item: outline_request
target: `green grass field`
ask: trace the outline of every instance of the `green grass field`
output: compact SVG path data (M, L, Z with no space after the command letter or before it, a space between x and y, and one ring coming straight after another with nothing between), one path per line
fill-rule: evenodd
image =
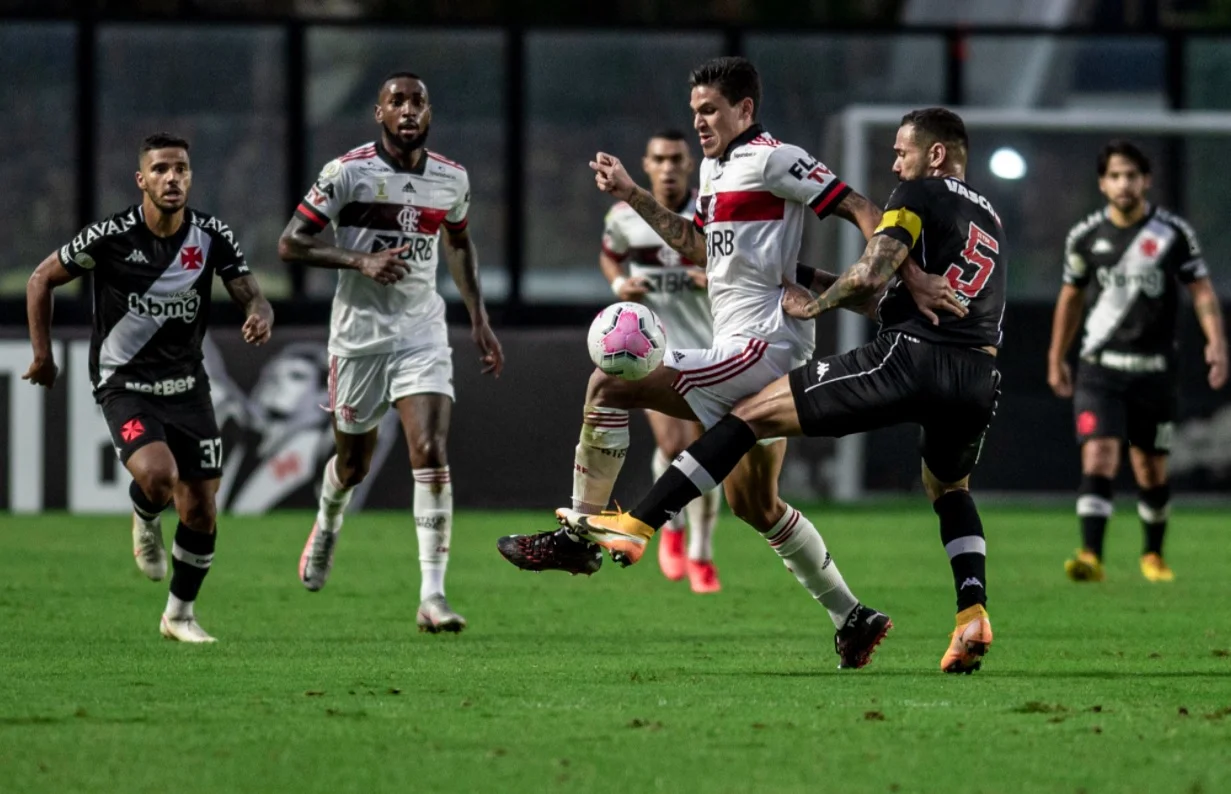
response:
M460 637L419 635L414 625L418 578L413 527L407 514L370 514L351 517L330 584L322 593L307 594L295 580L296 561L311 520L307 513L222 521L218 554L197 612L219 644L194 648L161 640L156 629L166 587L143 579L132 563L126 519L49 516L0 520L0 792L86 792L663 791L734 792L1231 792L1231 555L1226 514L1177 509L1167 555L1179 577L1174 585L1149 585L1135 568L1140 529L1131 509L1122 510L1110 533L1108 583L1080 586L1064 580L1060 564L1077 539L1070 510L985 509L995 645L981 672L969 677L945 676L936 669L952 625L952 584L932 513L922 503L883 511L810 509L858 596L893 615L896 626L867 670L838 672L828 620L758 537L725 515L716 541L724 592L702 598L661 577L652 556L628 571L608 565L594 578L518 572L494 552L498 534L542 528L541 515L461 512L455 524L449 596L472 624Z

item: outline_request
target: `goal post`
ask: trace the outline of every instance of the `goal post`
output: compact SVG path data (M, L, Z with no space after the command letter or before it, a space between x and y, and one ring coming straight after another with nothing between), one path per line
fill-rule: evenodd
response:
M1169 111L1142 109L1048 109L959 107L957 111L977 141L981 130L994 131L1072 133L1106 133L1120 135L1182 135L1186 136L1231 135L1231 112L1201 111ZM838 149L840 174L853 185L867 186L874 169L887 169L888 152L869 152L869 140L873 131L895 130L908 107L897 105L852 105L844 110L836 127L841 139ZM857 501L864 496L866 435L857 434L837 439L830 491L834 499L841 502ZM843 352L868 342L868 320L849 312L839 312L836 351ZM838 260L844 269L861 256L866 243L859 230L848 224L843 224L838 239Z

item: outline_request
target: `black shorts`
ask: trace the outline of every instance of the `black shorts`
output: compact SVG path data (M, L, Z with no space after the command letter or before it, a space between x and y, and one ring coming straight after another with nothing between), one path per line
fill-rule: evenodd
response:
M174 401L131 392L109 392L98 397L119 459L126 464L131 455L149 443L165 442L173 453L180 480L204 480L220 478L222 463L222 443L212 404L208 399Z
M1168 454L1177 410L1177 381L1168 373L1127 373L1084 362L1079 365L1074 391L1074 411L1076 435L1079 444L1094 438L1119 438L1151 455Z
M994 414L999 393L1000 376L994 357L978 349L935 344L900 332L888 332L863 347L841 354L813 360L790 373L790 383L803 433L808 436L839 437L905 423L921 425L920 449L924 462L936 477L946 483L958 482L970 474L977 463L987 429Z

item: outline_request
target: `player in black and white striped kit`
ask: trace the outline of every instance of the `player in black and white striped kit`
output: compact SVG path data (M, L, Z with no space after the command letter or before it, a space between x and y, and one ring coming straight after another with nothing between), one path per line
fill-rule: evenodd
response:
M209 312L214 275L221 277L230 296L247 311L242 333L246 342L258 345L269 340L274 316L229 227L218 219L185 206L193 178L186 140L163 133L147 137L141 145L136 179L143 201L88 227L38 265L27 286L27 308L34 359L23 379L50 388L58 375L50 343L52 290L88 273L92 274L93 322L89 364L95 399L101 406L118 455L132 476L134 554L138 567L153 581L165 577L167 565L159 515L174 501L179 520L174 540L170 594L159 629L166 638L195 643L215 641L197 624L193 605L212 561L216 538L215 497L221 477L222 445L211 402L201 347Z
M1077 505L1083 546L1064 568L1074 581L1102 581L1104 536L1112 508L1112 485L1120 464L1123 438L1130 444L1130 458L1138 488L1138 512L1146 535L1140 570L1149 581L1172 581L1174 574L1161 557L1170 504L1167 462L1176 408L1176 326L1181 284L1187 287L1207 342L1205 353L1210 388L1220 389L1227 381L1227 353L1220 308L1195 233L1186 220L1145 200L1150 184L1150 162L1132 142L1117 140L1105 145L1098 158L1099 187L1109 204L1072 227L1066 242L1063 285L1056 305L1048 363L1048 382L1058 397L1072 397L1083 473ZM1065 357L1082 323L1083 307L1088 307L1075 386Z

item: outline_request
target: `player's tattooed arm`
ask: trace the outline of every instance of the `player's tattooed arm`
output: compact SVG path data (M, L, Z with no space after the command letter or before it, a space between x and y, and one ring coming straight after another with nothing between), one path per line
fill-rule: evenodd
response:
M703 265L707 262L705 238L691 222L659 204L650 193L635 184L618 158L600 151L590 163L598 189L628 203L659 235L669 246L695 264Z
M850 222L859 228L866 239L871 239L874 234L883 214L881 209L867 198L852 189L833 210L834 214Z
M51 343L51 329L53 298L52 293L53 289L68 283L76 277L61 264L57 251L53 252L38 265L28 280L26 293L28 323L34 358L26 373L22 377L33 385L41 385L49 388L53 386L59 370L55 363Z
M410 249L408 245L374 253L366 253L330 245L316 237L318 230L299 217L293 216L278 240L278 253L281 261L331 269L353 269L382 284L391 284L402 279L410 272L410 265L399 257Z
M273 308L263 295L257 280L254 275L243 275L225 282L225 286L234 302L244 308L246 315L246 320L241 330L244 340L250 344L260 345L268 341L271 335L274 318Z
M832 309L862 306L879 294L899 268L908 258L909 250L905 244L885 234L873 236L859 261L838 277L837 281L816 300L814 316Z
M1220 302L1209 278L1200 278L1189 285L1195 313L1206 338L1205 360L1209 368L1208 381L1212 389L1219 389L1226 384L1228 377L1228 358L1227 345Z
M707 261L704 235L698 232L693 222L683 217L658 203L651 193L637 186L628 200L629 205L655 230L667 245L694 263L703 264Z
M482 297L478 266L477 250L467 228L456 231L445 231L442 236L443 253L452 278L457 287L471 318L472 338L479 350L482 373L490 373L499 377L504 365L504 357L502 347L491 327L486 308Z

